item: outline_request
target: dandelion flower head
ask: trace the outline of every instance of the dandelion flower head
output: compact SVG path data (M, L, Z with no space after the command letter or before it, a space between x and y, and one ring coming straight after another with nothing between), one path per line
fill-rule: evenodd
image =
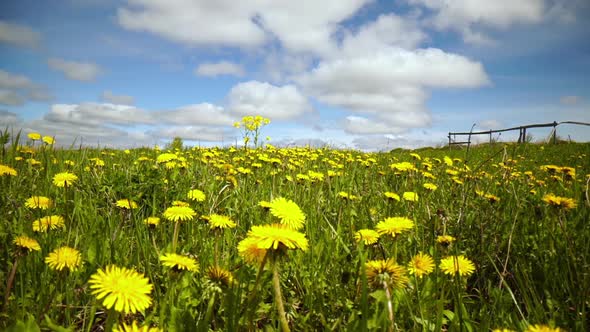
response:
M215 214L213 214L209 216L209 224L212 229L217 229L234 228L236 227L236 223L227 216Z
M49 254L46 258L45 261L50 268L60 271L66 268L71 271L77 270L82 264L81 255L79 251L73 248L65 246L56 249Z
M199 267L198 263L194 258L186 256L176 254L172 253L168 253L160 256L160 260L164 266L168 267L175 270L185 270L194 272L198 271Z
M42 249L41 248L38 242L34 239L30 238L26 236L17 236L13 241L18 247L31 251L36 250L34 251L39 251Z
M192 220L196 216L196 212L192 208L188 207L180 206L173 206L168 208L164 211L163 215L167 220L176 222L177 221L181 221Z
M203 191L197 189L193 189L188 192L187 197L188 199L199 202L203 202L206 198L206 196Z
M378 223L375 228L380 235L390 235L394 237L398 234L411 229L414 228L414 222L410 219L403 217L389 217L384 220Z
M367 245L373 244L377 242L379 238L379 234L377 231L370 229L361 229L354 234L354 237L357 243L363 241L364 244Z
M13 176L17 176L18 173L17 172L14 168L11 167L6 165L0 164L0 176L6 175Z
M396 263L392 258L387 260L374 260L368 261L365 265L368 282L376 287L382 287L384 283L389 287L396 289L402 289L407 284L409 280L406 274L406 269Z
M253 264L260 264L263 260L267 252L267 249L261 248L258 245L258 239L250 237L246 237L246 238L239 242L237 247L239 255L247 262Z
M116 206L123 209L129 209L127 210L135 209L138 207L137 203L129 199L121 199L116 202Z
M415 202L418 201L418 194L414 192L404 192L402 196L404 200L409 201Z
M149 294L151 293L153 287L145 276L139 273L134 270L111 265L99 270L91 276L89 282L92 293L108 309L114 308L117 312L130 313L134 313L145 310L151 305L152 301Z
M408 271L412 274L419 278L425 275L427 275L433 271L435 266L433 258L429 254L424 254L420 252L412 258L408 264Z
M475 267L472 261L462 255L457 256L449 256L442 259L440 263L440 267L443 272L452 276L458 274L461 276L469 276L475 271Z
M260 249L266 249L279 250L284 248L289 249L300 249L304 251L308 249L308 240L306 239L304 234L280 224L270 224L272 225L252 226L251 230L248 232L247 237L256 240Z
M64 218L60 216L56 215L46 216L41 218L34 221L32 225L33 231L40 232L45 232L50 229L65 228Z
M61 173L57 173L53 178L53 184L57 186L58 187L63 187L72 185L72 184L78 180L78 178L75 174L68 172L63 172Z
M34 209L46 209L50 208L53 204L52 200L50 198L43 196L32 196L26 200L25 205L26 207Z
M290 200L280 197L282 198L277 198L271 201L270 213L274 216L280 219L281 224L283 224L290 228L298 230L302 228L304 224L306 217L305 215L296 203Z

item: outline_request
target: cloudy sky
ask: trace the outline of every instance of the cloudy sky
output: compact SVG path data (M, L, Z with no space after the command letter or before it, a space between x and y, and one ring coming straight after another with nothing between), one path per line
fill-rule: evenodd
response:
M0 3L0 126L52 135L63 145L74 144L133 146L164 144L177 135L192 145L234 144L241 134L230 125L244 115L260 114L273 120L262 132L276 144L320 144L369 150L436 145L445 142L448 131L468 131L474 125L483 130L535 123L570 120L590 122L590 1L584 0L323 0L124 0L5 0ZM577 140L590 141L590 127L562 125L557 134ZM549 130L531 131L540 140L549 134ZM506 133L499 140L511 139Z

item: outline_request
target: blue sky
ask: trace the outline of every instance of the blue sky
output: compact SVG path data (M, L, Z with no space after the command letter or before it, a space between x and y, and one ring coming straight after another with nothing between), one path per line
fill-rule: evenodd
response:
M568 120L590 122L590 2L583 0L411 0L389 1L350 0L310 1L246 0L242 1L158 0L101 1L97 0L9 1L0 3L0 126L52 135L63 145L78 143L125 147L164 144L177 135L190 144L213 145L235 143L242 135L230 125L244 115L262 114L273 122L262 131L277 145L308 144L375 150L441 145L449 131L468 131L473 124L483 130L535 123ZM557 134L581 141L590 141L590 127L562 126ZM547 129L531 131L540 140L550 135ZM499 139L513 139L508 133Z

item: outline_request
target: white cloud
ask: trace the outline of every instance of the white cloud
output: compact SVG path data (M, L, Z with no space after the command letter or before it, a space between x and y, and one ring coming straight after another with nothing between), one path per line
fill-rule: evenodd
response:
M0 21L0 42L11 43L19 46L30 47L34 48L38 46L41 38L40 34L29 27L28 26L11 23L3 21Z
M293 85L286 85L279 87L264 82L252 81L242 83L238 84L232 88L228 95L228 109L233 113L244 115L261 115L269 118L272 120L283 120L296 118L313 111L312 107L305 96Z
M177 125L204 125L223 126L221 125L231 126L236 119L221 107L208 103L202 103L179 107L173 110L153 112L154 116L162 123Z
M575 105L577 104L581 101L581 97L573 95L568 95L570 96L564 96L560 98L560 103L564 105Z
M195 70L195 74L201 76L206 76L215 77L221 75L232 75L241 77L245 74L245 70L241 65L226 61L222 61L215 63L203 63L198 66Z
M380 15L376 21L370 22L360 27L356 33L347 32L341 44L338 56L354 56L370 54L377 52L385 48L392 46L408 49L412 49L416 47L428 37L417 25L415 20L398 16L394 14Z
M34 82L26 76L10 73L0 69L0 103L16 106L24 104L27 101L47 101L53 98L49 93L45 87Z
M176 137L180 137L185 140L215 142L235 142L235 136L234 136L222 127L198 126L176 126L174 127L167 127L154 130L149 132L149 134L159 138L166 138L171 139Z
M370 119L364 117L354 116L346 116L345 121L343 128L347 133L352 134L366 135L367 134L375 134L398 133L405 132L406 128L394 127L385 122L381 121L374 121Z
M387 48L371 55L322 62L312 71L300 76L297 80L305 91L324 103L345 108L351 111L371 115L374 119L349 118L344 128L349 132L360 133L388 133L397 131L401 128L412 128L430 125L431 116L425 105L428 96L427 88L470 88L477 87L490 83L481 64L459 55L444 52L438 49L422 49L411 51L395 48Z
M12 126L18 123L19 119L16 113L11 112L4 110L0 110L0 131L2 131L8 126Z
M134 105L135 100L133 96L123 95L117 95L113 94L111 90L105 90L101 95L101 99L106 102L108 103L115 104L130 105Z
M442 30L452 29L459 32L463 35L465 42L490 44L491 39L480 32L474 31L480 28L485 27L497 29L505 29L514 24L534 24L542 21L545 14L545 0L521 0L517 1L509 0L496 0L492 1L484 0L448 0L444 1L436 0L407 0L410 4L422 6L434 12L433 15L427 18L427 22L431 24L436 28Z
M131 106L110 104L106 103L101 104L97 103L83 103L81 104L55 104L51 106L51 110L45 115L44 119L48 121L73 124L82 124L92 126L101 126L106 124L123 125L153 124L157 121L150 113Z
M240 47L248 47L259 46L271 40L271 36L278 39L286 49L295 52L310 52L316 54L325 54L333 52L335 44L330 39L339 29L338 24L351 16L370 0L329 0L318 2L314 0L288 1L260 0L245 0L241 1L221 0L213 2L206 0L175 0L163 2L159 0L130 0L128 6L118 9L117 16L119 24L127 29L138 31L146 31L167 39L193 46L214 45Z
M25 100L17 93L11 90L0 90L0 104L14 106L19 106L24 104Z
M157 0L129 0L129 7L118 9L117 16L119 24L128 30L146 31L170 40L194 46L205 45L248 46L254 46L262 44L266 39L264 30L255 22L256 10L253 1L240 1L224 0L212 2L205 0L173 0L164 2Z
M69 61L57 58L49 58L48 63L49 67L55 70L61 71L66 77L72 80L84 81L85 82L94 81L101 72L100 67L94 63Z

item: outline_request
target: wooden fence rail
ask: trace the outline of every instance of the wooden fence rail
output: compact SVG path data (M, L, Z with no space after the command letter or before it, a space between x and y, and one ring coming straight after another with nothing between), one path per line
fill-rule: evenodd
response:
M453 145L457 145L466 144L469 146L471 143L471 136L476 135L489 135L489 140L492 144L492 134L505 132L519 130L519 134L518 143L524 143L526 139L526 133L527 129L532 128L540 128L553 127L552 134L552 139L553 143L556 143L557 136L556 131L557 126L564 124L570 124L579 125L590 126L590 123L581 122L573 121L567 121L557 122L555 121L551 123L534 124L503 129L483 131L457 132L449 132L448 135L449 144L449 148ZM457 141L457 136L468 136L467 140Z

